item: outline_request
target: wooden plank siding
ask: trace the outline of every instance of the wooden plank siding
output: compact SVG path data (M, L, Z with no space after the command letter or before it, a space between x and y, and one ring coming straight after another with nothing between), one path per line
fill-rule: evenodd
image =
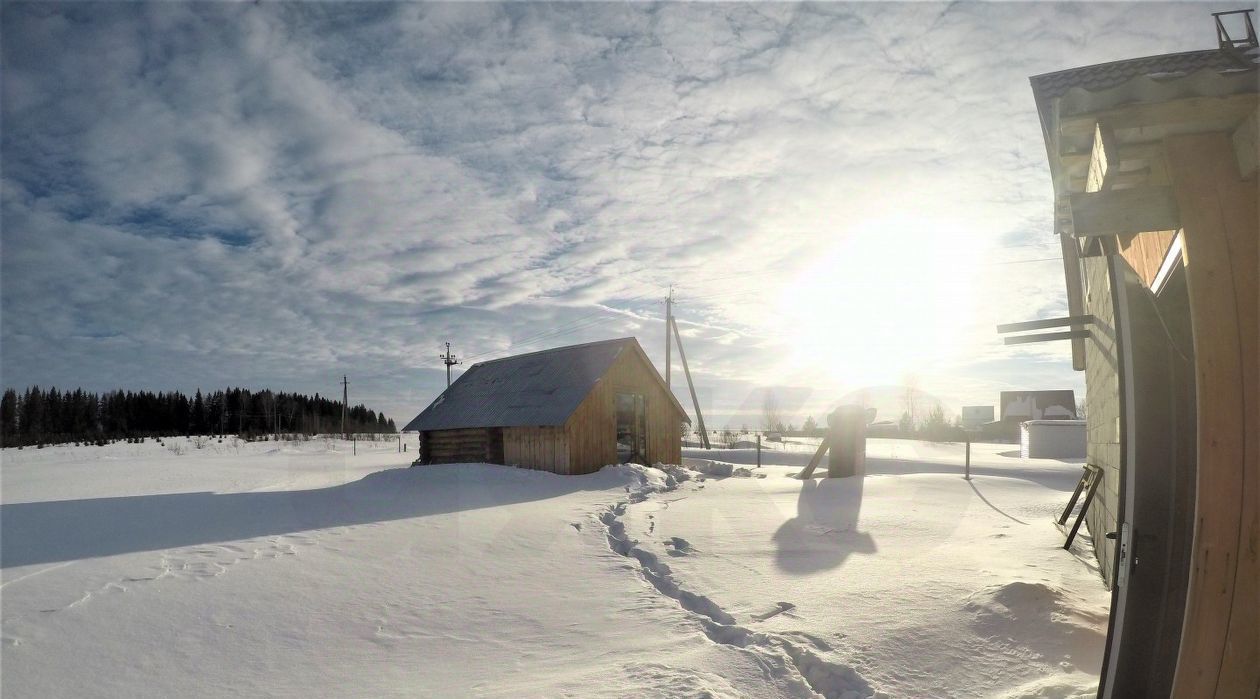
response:
M1119 236L1120 253L1144 282L1147 288L1151 288L1176 234L1176 230L1167 230Z
M565 426L573 473L591 473L605 465L617 463L615 399L616 393L636 393L644 395L647 427L647 455L649 463L677 464L681 462L681 425L685 417L663 385L655 370L640 351L629 350L622 353L570 417Z
M510 465L562 474L569 474L567 436L563 427L547 427L511 427L503 429L503 463Z

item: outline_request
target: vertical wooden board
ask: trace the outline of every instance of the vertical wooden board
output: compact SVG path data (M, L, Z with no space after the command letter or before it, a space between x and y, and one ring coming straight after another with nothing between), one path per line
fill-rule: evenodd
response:
M535 438L536 456L536 460L540 469L550 472L554 470L548 455L548 444L545 432L545 428L535 428L534 432Z
M539 432L540 436L541 458L546 465L546 470L553 473L557 471L554 460L554 442L551 437L549 428L540 428Z
M548 429L543 427L540 431L541 458L548 472L556 472L556 466L554 456L554 442Z
M563 427L553 429L556 453L557 473L564 475L568 475L567 459L565 452L565 431Z
M538 451L537 434L535 428L529 427L526 431L526 449L527 455L526 459L531 469L540 469L541 465L538 459Z
M1230 169L1217 162L1218 176L1226 183L1221 192L1223 216L1234 273L1240 355L1243 379L1240 386L1244 407L1242 436L1243 442L1242 504L1233 601L1217 695L1221 697L1243 695L1260 696L1260 278L1260 219L1256 205L1260 196L1260 182L1229 179Z
M531 468L536 469L541 469L542 465L538 457L538 437L536 428L528 428L527 437L528 450L529 454L528 458Z
M1255 323L1243 318L1254 299L1242 300L1237 295L1248 282L1236 279L1231 243L1237 242L1229 230L1227 210L1237 205L1228 194L1233 177L1225 176L1224 166L1232 166L1229 141L1223 134L1200 134L1169 137L1166 142L1170 171L1184 230L1196 362L1198 403L1198 468L1196 522L1186 613L1172 696L1184 698L1227 696L1251 683L1256 671L1256 620L1254 602L1234 607L1239 591L1256 595L1254 575L1244 590L1238 590L1239 552L1249 544L1242 534L1246 463L1245 423L1247 412L1240 329ZM1246 268L1237 268L1243 275L1254 274L1254 256ZM1254 212L1246 226L1255 235ZM1255 364L1254 353L1246 361Z
M1127 243L1121 242L1120 253L1140 277L1147 287L1151 287L1175 235L1175 230L1142 233L1131 236Z

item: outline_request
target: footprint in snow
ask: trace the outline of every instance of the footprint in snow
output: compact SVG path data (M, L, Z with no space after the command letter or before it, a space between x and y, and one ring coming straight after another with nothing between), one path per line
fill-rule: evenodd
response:
M693 550L689 541L680 537L672 537L664 543L668 549L668 555L677 557L689 555Z

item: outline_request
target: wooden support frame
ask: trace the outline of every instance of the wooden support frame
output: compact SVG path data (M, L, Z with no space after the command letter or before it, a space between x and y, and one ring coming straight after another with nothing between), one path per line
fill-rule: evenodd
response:
M1006 333L1069 326L1092 324L1095 319L1091 314L1083 314L1078 316L1070 316L1061 318L1043 319L1003 324L997 326L997 333Z
M1060 143L1081 142L1093 137L1098 122L1104 122L1114 131L1155 127L1193 126L1196 130L1232 129L1257 107L1257 93L1251 92L1220 97L1196 97L1156 103L1119 106L1111 110L1074 115L1062 115L1059 120Z
M1180 214L1171 186L1147 186L1131 189L1078 193L1070 194L1073 221L1073 232L1077 237L1108 236L1154 231L1175 230L1181 227Z
M1159 141L1149 143L1136 143L1116 144L1107 163L1112 167L1125 163L1158 159L1163 157L1163 145ZM1064 152L1059 154L1060 163L1065 167L1088 167L1093 157L1092 147L1090 152Z
M1059 332L1024 335L1004 338L1004 345L1028 344L1042 342L1064 340L1084 339L1090 337L1090 331L1086 330L1072 330Z
M830 446L830 433L821 442L818 449L813 456L805 469L796 476L802 480L806 480L812 477L814 472L821 461L822 455L826 453Z
M1070 550L1071 546L1088 511L1089 506L1102 480L1102 471L1098 467L1087 464L1083 475L1072 498L1059 521L1061 525L1065 524L1083 488L1085 492L1085 497L1082 503L1080 511L1072 527L1067 536L1063 549Z
M1074 237L1066 233L1060 233L1060 239L1064 268L1069 317L1085 316L1084 289L1079 243ZM1074 370L1083 371L1086 367L1084 338L1073 338L1071 342L1072 365ZM1080 330L1084 327L1074 326L1072 330Z
M1060 517L1056 522L1060 525L1065 525L1081 494L1087 486L1090 479L1091 475L1098 471L1097 467L1087 463L1083 469L1082 474L1068 503Z

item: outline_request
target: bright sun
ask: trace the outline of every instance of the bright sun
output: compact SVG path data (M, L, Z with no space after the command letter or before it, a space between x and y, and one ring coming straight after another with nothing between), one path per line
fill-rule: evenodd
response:
M849 385L897 384L903 376L955 355L963 341L963 329L972 315L972 279L978 272L974 250L968 249L966 231L955 225L901 215L866 222L843 233L834 246L784 287L779 305L784 336L792 339L790 364L824 369L832 380Z

